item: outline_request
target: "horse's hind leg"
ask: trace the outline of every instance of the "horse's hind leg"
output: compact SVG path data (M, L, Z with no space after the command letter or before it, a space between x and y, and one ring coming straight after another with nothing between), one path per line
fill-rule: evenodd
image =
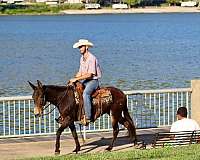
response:
M121 117L119 121L119 123L125 126L128 130L129 136L132 142L134 142L135 145L137 141L136 136L136 132L134 124L127 119L123 117Z
M73 151L74 152L78 153L76 152L80 151L80 145L77 134L76 129L74 123L73 121L73 123L69 125L69 127L72 133L73 137L75 141L76 147Z
M134 143L135 145L137 143L136 130L135 125L131 117L130 116L129 112L127 111L129 110L124 110L124 117L126 121L127 121L129 125L131 135L130 133L130 137Z
M112 151L113 145L116 139L119 132L118 119L118 118L112 115L112 121L113 133L113 137L111 143L106 149L106 150L110 151L111 149Z

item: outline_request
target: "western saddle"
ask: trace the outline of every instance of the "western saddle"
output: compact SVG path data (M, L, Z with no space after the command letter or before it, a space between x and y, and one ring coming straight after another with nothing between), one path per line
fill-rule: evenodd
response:
M108 105L112 103L112 95L109 89L107 88L98 88L91 94L92 102L92 110L95 112L92 112L91 122L92 121L93 123L96 118L95 115L98 114L102 115L102 106L103 104L107 104ZM81 82L77 81L74 85L74 92L77 109L75 121L79 121L84 125L89 125L85 123L85 110L83 104L83 92L85 87ZM61 116L56 119L56 120L58 123L62 123L62 118Z

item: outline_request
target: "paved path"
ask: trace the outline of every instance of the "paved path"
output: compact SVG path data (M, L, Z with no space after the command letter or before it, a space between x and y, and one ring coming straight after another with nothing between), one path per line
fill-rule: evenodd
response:
M35 137L28 137L14 138L0 139L0 160L9 160L32 157L45 156L54 156L55 136L37 136ZM109 145L112 137L112 133L107 132L105 133L99 133L87 134L87 139L85 143L86 144L83 144L80 138L81 148L81 153L104 152L106 147ZM148 144L152 143L153 136L156 132L161 131L166 131L169 129L167 128L162 128L158 129L141 129L137 130L137 136L139 140L143 140ZM126 150L131 149L133 148L133 144L129 144L129 140L127 136L126 137L127 131L121 131L116 142L114 147L113 150ZM74 142L71 135L63 135L61 138L61 155L72 154L72 152L74 148Z

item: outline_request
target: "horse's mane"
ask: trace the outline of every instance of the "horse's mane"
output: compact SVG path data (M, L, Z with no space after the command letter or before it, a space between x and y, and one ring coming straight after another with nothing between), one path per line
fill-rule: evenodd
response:
M46 88L51 89L58 91L61 91L72 90L73 88L74 87L69 85L65 86L51 85L44 85L44 88L48 89Z

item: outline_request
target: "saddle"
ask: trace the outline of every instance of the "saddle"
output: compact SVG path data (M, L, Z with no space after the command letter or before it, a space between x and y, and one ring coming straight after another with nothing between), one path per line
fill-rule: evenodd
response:
M103 110L102 105L104 104L108 105L112 103L112 95L109 89L105 88L98 88L91 94L92 102L92 112L91 121L94 121L96 119L97 115L101 115L103 112ZM83 119L84 114L85 116L85 111L83 105L83 93L85 86L80 82L76 82L75 85L75 97L76 105L78 106L77 115L77 120L80 121Z

